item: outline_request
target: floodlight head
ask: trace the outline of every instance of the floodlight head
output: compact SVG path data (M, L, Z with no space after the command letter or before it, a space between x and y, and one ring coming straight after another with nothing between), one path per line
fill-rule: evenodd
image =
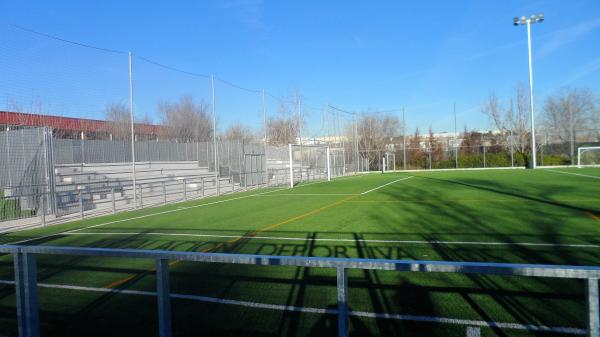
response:
M518 26L519 24L519 17L514 17L513 20L513 24L514 26Z
M522 15L520 19L520 24L522 25L526 25L527 23L527 19L528 21L527 17L523 16Z
M537 22L537 19L536 15L531 15L529 19L530 23L533 24Z
M544 21L544 15L545 14L541 13L537 15L537 22L540 23Z

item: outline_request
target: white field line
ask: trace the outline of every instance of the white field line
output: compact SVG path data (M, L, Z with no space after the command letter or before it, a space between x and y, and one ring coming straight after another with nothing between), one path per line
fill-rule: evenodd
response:
M318 181L306 183L301 183L296 186L293 187L295 188L304 187L327 182L331 182L323 178L323 180ZM331 181L336 181L343 180L357 177L362 175L348 175L350 176L345 176L335 177L331 178Z
M519 166L513 167L490 167L482 168L484 167L468 168L458 168L436 169L422 169L400 170L395 170L387 171L385 172L402 173L416 173L420 172L424 173L429 172L440 172L463 171L479 171L502 170L518 170L525 169L525 167ZM373 171L376 172L378 171Z
M374 318L433 323L461 325L496 328L506 329L569 334L581 335L588 334L586 329L570 327L559 327L540 325L487 321L428 316L398 314L376 313L350 310L348 314L352 316ZM321 308L292 306L225 299L203 296L172 293L171 298L240 306L261 309L322 314L337 314L339 310ZM157 292L109 288L86 287L82 286L55 284L37 283L40 288L46 288L107 293L117 293L130 295L153 296L157 296ZM15 281L4 280L0 280L0 284L10 285L14 285Z
M379 189L385 187L394 183L412 178L414 177L412 176L408 176L410 177L407 177L395 180L379 186L359 194L364 195Z
M191 209L213 205L222 203L239 200L252 197L272 193L281 190L281 188L277 188L273 190L255 194L248 195L206 203L197 205L189 206L181 206L174 209L158 212L117 220L107 222L67 231L23 240L17 241L9 244L20 244L29 242L72 233L92 228L118 223L124 222L132 220L137 220L150 217L182 211L186 210Z
M568 172L557 170L548 169L547 172L559 173L584 177L596 179L600 179L600 176L595 176L583 174L578 173Z
M260 195L260 197L269 197L288 196L347 196L358 195L360 194L344 193L279 193L275 194L265 195Z
M96 235L133 236L140 235L163 236L195 237L210 238L239 239L255 239L270 240L293 241L349 242L380 243L405 244L419 244L470 245L493 246L522 246L555 247L582 248L600 248L600 245L592 244L578 244L544 243L520 242L488 242L466 241L414 240L388 240L366 239L346 239L324 238L289 237L267 236L248 236L230 235L208 234L182 233L156 232L66 232L59 235Z

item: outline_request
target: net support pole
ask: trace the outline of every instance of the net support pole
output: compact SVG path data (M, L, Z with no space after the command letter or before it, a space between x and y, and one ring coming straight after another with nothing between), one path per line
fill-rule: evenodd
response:
M327 175L327 181L330 181L331 179L330 162L330 150L329 146L327 146L326 151L326 157Z
M263 169L264 169L265 181L265 185L268 186L269 182L268 166L267 157L268 132L266 113L265 92L264 88L261 93L262 111L263 117L264 139L264 161L265 165Z
M128 55L129 65L129 85L130 93L129 91L130 107L130 112L131 134L131 148L132 168L133 198L134 208L137 208L136 183L136 176L135 153L135 145L134 122L134 112L133 89L133 65L132 54L130 51Z
M578 148L577 163L577 167L580 168L581 168L581 148Z
M216 127L216 118L215 95L215 90L214 77L215 76L211 75L211 104L213 135L213 150L214 158L215 172L218 177L220 172L219 173L218 154L217 140Z
M290 188L293 188L294 183L293 180L293 161L292 148L292 144L288 144L289 154L289 172L290 184Z

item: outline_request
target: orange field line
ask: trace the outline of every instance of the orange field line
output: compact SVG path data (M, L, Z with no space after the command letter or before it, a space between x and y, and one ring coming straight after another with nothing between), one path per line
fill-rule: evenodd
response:
M591 212L587 211L589 212L586 212L584 213L593 219L599 222L600 222L600 217L597 216Z

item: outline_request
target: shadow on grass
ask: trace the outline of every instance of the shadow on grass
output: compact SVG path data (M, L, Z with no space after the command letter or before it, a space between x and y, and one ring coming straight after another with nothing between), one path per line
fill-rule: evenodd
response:
M298 243L265 243L250 238L254 233L241 233L249 237L226 243L209 238L178 240L151 238L141 232L117 238L87 238L84 245L96 247L201 251L209 249L220 252L342 257L423 259L425 253L436 259L452 261L508 261L560 264L593 264L600 260L599 250L544 249L515 245L506 247L462 246L433 242L455 237L472 237L473 242L482 237L493 237L497 242L515 243L526 240L560 243L575 240L599 242L584 231L566 234L558 230L554 215L555 208L576 212L586 209L516 192L498 182L469 179L462 181L427 178L437 184L454 185L537 202L505 206L517 216L535 215L539 222L528 232L511 233L501 227L505 220L501 214L485 211L475 205L457 205L430 202L438 196L436 191L423 187L410 191L411 197L421 202L416 210L401 204L379 204L377 212L369 212L369 221L390 225L385 231L342 231L332 232L296 231L271 231L272 234L295 234L307 239ZM426 316L466 318L479 320L584 327L585 307L582 283L577 281L469 275L425 274L361 270L350 273L351 309L394 314L414 314ZM240 266L217 264L183 263L172 266L172 291L200 295L303 307L335 308L335 272L307 268ZM216 304L174 300L175 335L201 334L211 336L334 336L338 328L335 315L272 311ZM80 293L60 293L67 302L64 306L49 306L42 314L46 335L117 335L155 335L155 298L109 293L80 298ZM116 266L85 258L41 256L39 260L39 282L51 281L64 275L78 282L102 273L131 275L113 286L117 288L152 291L155 283L152 261L141 267ZM431 336L464 335L464 329L437 324L423 324L417 327L412 322L378 318L370 320L351 317L352 334L358 336ZM417 238L433 243L416 247L406 244L389 244L364 241L372 237ZM316 241L323 234L352 236L352 242L342 244ZM436 214L450 225L428 222L427 214ZM399 187L379 190L391 198L398 197ZM506 336L512 332L494 328L493 335ZM538 193L552 195L554 188L549 186ZM3 289L0 300L5 300L13 295ZM31 243L52 243L57 236ZM227 229L203 229L203 232L227 232ZM0 268L10 268L10 262L1 261ZM6 306L0 306L0 313L8 310ZM405 227L420 229L406 232ZM361 295L352 297L353 291Z

